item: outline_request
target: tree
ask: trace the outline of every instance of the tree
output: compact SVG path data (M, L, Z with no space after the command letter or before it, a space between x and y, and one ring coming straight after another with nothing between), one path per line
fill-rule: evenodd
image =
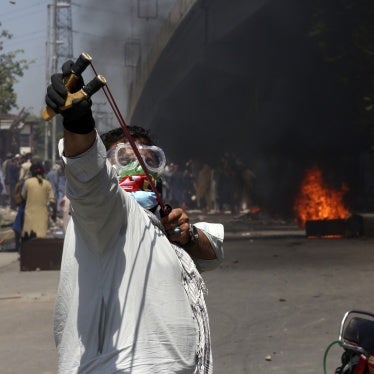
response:
M5 39L9 40L13 37L8 31L2 30L0 33L0 113L7 114L12 108L18 108L17 103L16 105L17 96L14 90L14 86L17 81L17 77L22 77L25 69L27 69L30 62L29 62L24 59L18 59L18 55L23 53L23 50L17 50L10 52L3 53L3 44Z
M357 124L371 133L374 140L374 22L374 2L370 0L313 0L315 5L310 35L316 42L321 51L326 62L334 67L337 79L350 88L357 115Z

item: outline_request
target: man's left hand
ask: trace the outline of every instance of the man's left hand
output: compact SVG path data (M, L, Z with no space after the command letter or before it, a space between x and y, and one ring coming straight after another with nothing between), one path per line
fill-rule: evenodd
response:
M163 225L168 237L170 241L178 244L182 246L190 242L191 238L189 230L189 218L185 212L180 208L176 208L171 210L169 214L161 218L161 221Z

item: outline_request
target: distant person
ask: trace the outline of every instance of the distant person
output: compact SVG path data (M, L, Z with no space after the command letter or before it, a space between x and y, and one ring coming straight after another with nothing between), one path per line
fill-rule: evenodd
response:
M30 171L32 155L31 153L27 153L23 158L22 162L21 163L19 174L19 180L25 181L23 180L25 180L31 176Z
M23 225L24 223L24 219L25 207L26 203L21 194L25 181L20 179L16 185L14 192L14 199L18 207L16 216L12 226L13 232L14 230L15 240L15 248L17 252L20 252L21 241Z
M198 173L196 183L195 181L195 186L197 206L198 209L208 210L209 212L211 198L210 196L211 192L211 184L212 170L211 166L205 163L201 169Z
M14 199L14 190L19 179L20 161L20 156L21 155L17 154L7 163L6 168L6 172L5 181L8 186L9 190L9 203L10 207L13 211L17 209L17 205Z
M171 205L176 206L182 206L184 202L184 191L183 178L183 174L180 170L178 164L174 163L171 170L171 174L169 178L169 186L170 190L169 191L171 199L170 200Z
M3 176L2 168L0 168L0 193L1 195L6 193L5 188L5 184Z
M196 206L195 202L196 198L194 186L195 184L196 177L193 170L193 162L192 160L188 160L185 164L183 174L183 201L186 208L191 209L195 208Z
M51 184L53 192L53 194L55 198L55 208L57 212L59 209L59 200L58 202L59 194L59 170L62 168L56 163L50 168L45 177Z
M13 157L12 153L8 153L6 154L6 158L2 163L2 173L5 190L3 193L9 196L10 190L9 184L7 176L7 164L11 161Z
M41 163L35 163L30 167L31 177L25 181L21 195L26 202L25 207L25 215L22 233L22 239L31 238L35 236L39 238L43 238L47 236L48 225L50 213L50 207L55 207L55 199L50 182L45 179L43 167Z
M59 182L59 175L58 175L60 167L58 164L54 164L47 173L45 178L50 182L52 187L55 198L58 196Z

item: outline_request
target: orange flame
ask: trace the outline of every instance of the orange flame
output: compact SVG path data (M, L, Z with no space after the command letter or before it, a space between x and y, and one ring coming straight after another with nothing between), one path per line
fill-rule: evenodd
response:
M297 221L300 227L304 227L306 222L310 220L339 219L344 219L349 216L349 212L343 202L344 195L348 191L348 187L344 183L339 190L330 188L324 183L321 170L315 166L307 171L301 184L300 191L294 202L294 210L296 214Z
M250 207L250 211L252 214L256 214L260 212L261 209L259 209L261 208L255 205L254 205Z

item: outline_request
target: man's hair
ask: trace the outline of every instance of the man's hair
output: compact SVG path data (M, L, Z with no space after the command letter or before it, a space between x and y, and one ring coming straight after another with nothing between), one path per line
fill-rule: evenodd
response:
M112 145L117 143L120 141L126 141L126 135L121 127L112 130L101 135L101 138L105 146L107 151L112 147ZM138 140L142 143L146 145L155 145L150 135L150 131L141 127L137 126L128 126L127 128L130 134L134 140Z

